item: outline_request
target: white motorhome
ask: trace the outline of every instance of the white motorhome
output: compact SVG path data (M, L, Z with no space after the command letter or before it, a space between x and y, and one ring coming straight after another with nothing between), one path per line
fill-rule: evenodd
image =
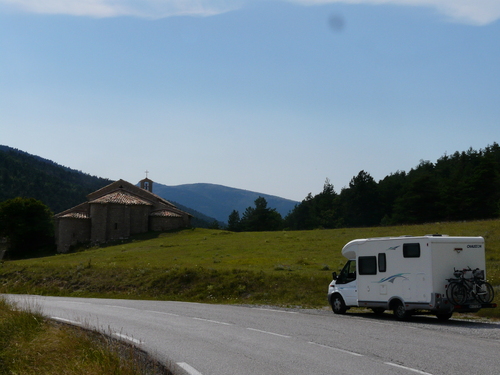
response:
M448 283L447 279L453 278L454 270L467 268L485 270L485 254L484 239L480 237L452 237L444 235L426 235L417 237L409 236L382 238L358 239L347 243L342 250L342 255L348 259L340 274L333 273L333 280L329 285L328 300L335 314L343 314L351 307L369 307L376 313L381 313L387 310L393 310L396 318L402 321L415 313L434 313L441 321L449 319L453 312L474 312L485 307L496 307L496 304L482 304L472 301L469 305L457 306L447 300L446 291Z

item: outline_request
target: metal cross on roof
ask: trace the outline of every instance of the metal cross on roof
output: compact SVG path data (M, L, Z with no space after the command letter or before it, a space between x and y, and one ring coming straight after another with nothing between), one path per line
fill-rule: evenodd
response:
M149 171L147 170L145 172L146 174L146 178L148 178L148 175Z

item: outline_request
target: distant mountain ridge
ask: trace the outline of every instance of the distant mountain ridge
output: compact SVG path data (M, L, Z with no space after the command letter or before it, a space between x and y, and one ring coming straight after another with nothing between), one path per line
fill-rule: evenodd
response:
M222 222L227 222L229 216L234 209L242 215L246 208L250 206L254 207L254 202L258 197L262 197L266 199L269 208L275 208L284 218L299 202L271 195L209 183L202 183L186 184L174 186L168 186L155 182L153 189L154 193L165 199L176 202L185 206L192 207L208 216L213 217Z
M55 213L60 212L86 201L86 195L114 181L108 179L96 177L58 164L50 160L7 146L0 145L0 201L2 201L20 196L38 199L48 206ZM176 205L181 209L192 214L196 218L191 222L196 226L202 226L215 220L225 223L233 210L239 211L241 216L247 207L254 206L254 201L260 196L264 197L268 203L268 208L275 208L284 217L298 202L265 194L213 184L202 183L173 186L164 185L155 181L153 192Z

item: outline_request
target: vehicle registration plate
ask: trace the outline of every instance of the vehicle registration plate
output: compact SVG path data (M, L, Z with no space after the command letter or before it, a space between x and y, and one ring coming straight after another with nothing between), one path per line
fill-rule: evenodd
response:
M477 309L481 308L481 305L477 304L472 304L468 306L470 307L469 308L473 309Z

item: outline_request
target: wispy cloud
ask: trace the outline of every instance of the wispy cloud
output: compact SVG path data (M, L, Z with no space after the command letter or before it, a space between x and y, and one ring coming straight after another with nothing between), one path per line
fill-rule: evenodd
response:
M237 9L254 0L0 0L0 6L23 11L50 14L65 14L79 16L104 17L129 16L159 18L182 15L207 16L218 14ZM281 0L309 6L333 3L370 4L374 5L383 4L390 4L406 6L419 6L432 8L456 21L480 25L484 25L500 19L500 0ZM259 0L263 1L279 1L277 0Z
M102 17L133 16L137 17L160 18L183 15L200 16L208 16L222 13L239 8L245 0L0 0L0 5L8 7L14 10L46 14L62 14L79 16Z

